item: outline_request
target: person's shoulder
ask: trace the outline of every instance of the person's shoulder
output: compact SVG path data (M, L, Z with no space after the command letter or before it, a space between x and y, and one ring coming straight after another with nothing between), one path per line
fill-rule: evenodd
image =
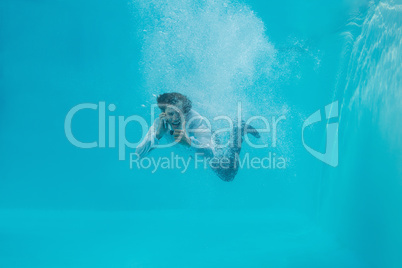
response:
M207 119L196 111L192 109L191 109L189 113L187 115L187 121L190 121L190 127L195 128L197 128L201 126L206 125L204 121L207 120Z
M190 118L197 117L201 117L201 116L198 112L193 109L192 109L188 112L187 117Z
M202 116L196 111L192 109L187 113L186 117L186 121L196 121L202 118Z

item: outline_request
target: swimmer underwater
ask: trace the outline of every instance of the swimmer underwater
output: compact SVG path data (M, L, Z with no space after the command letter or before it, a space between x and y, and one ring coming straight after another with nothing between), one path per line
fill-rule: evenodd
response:
M153 124L148 131L143 141L136 147L136 153L140 159L145 156L157 146L163 137L169 143L176 143L187 148L193 152L201 154L206 158L213 157L219 159L226 158L226 165L220 165L211 167L218 177L224 181L232 181L237 174L239 165L237 163L241 149L241 144L243 140L243 135L248 133L259 139L260 137L258 131L251 126L241 122L241 130L235 122L233 128L228 146L221 146L219 139L216 135L212 140L212 131L201 115L192 109L192 101L185 96L179 93L165 93L157 96L157 104L161 112L158 118L156 118Z

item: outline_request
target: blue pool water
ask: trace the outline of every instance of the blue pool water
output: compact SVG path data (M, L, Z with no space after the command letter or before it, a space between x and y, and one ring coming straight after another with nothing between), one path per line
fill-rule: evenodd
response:
M0 4L0 52L1 72L0 125L0 267L346 267L402 267L402 137L402 92L400 88L402 77L402 3L398 1L347 0L343 1L193 1L185 0L159 1L43 1L3 0ZM268 142L269 147L260 149L244 144L241 155L263 158L270 154L285 159L286 168L246 168L240 170L233 182L223 182L210 170L197 169L191 166L187 170L130 168L129 154L135 149L126 147L125 160L119 160L119 138L122 133L120 118L138 115L151 124L151 105L155 103L155 95L175 90L192 98L194 109L209 118L221 115L235 117L239 101L244 119L260 114L268 118L285 116L277 130L276 144L273 143L273 132L263 133L258 143ZM85 149L76 147L69 141L65 126L66 116L73 107L83 103L97 105L97 111L87 109L76 114L71 126L74 137L83 142L97 142L97 148ZM307 151L305 144L321 153L337 148L339 157L335 167L322 162ZM129 123L124 132L128 141L135 142L141 139L139 123ZM98 110L105 103L105 145L99 138ZM336 118L325 120L325 106L337 101L338 112ZM338 124L338 140L330 140L327 147L327 124ZM317 111L321 111L322 120L303 129L303 122ZM152 151L152 158L169 157L170 148ZM115 140L110 132L111 119L115 120ZM213 122L213 128L222 127L219 122Z

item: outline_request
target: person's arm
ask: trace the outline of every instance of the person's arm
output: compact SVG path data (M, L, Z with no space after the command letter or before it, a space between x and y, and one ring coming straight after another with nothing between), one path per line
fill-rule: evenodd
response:
M189 125L184 120L180 129L175 129L173 133L174 138L176 142L186 147L195 153L199 153L210 157L214 156L213 151L211 144L211 130L203 120L201 116L196 116L190 119Z
M145 156L151 151L158 145L159 140L157 137L156 129L158 129L159 125L159 118L158 118L153 122L155 123L151 126L143 140L137 147L135 153L138 154L138 157L141 158Z

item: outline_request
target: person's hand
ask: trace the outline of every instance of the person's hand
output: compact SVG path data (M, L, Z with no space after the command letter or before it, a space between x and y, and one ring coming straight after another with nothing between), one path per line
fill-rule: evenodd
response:
M159 116L159 120L160 119L158 128L156 132L156 137L159 141L161 139L168 130L166 119L165 120L166 115L163 111Z
M185 122L182 122L182 129L174 129L173 135L175 140L175 142L188 146L191 146L191 140L188 136L185 130Z

